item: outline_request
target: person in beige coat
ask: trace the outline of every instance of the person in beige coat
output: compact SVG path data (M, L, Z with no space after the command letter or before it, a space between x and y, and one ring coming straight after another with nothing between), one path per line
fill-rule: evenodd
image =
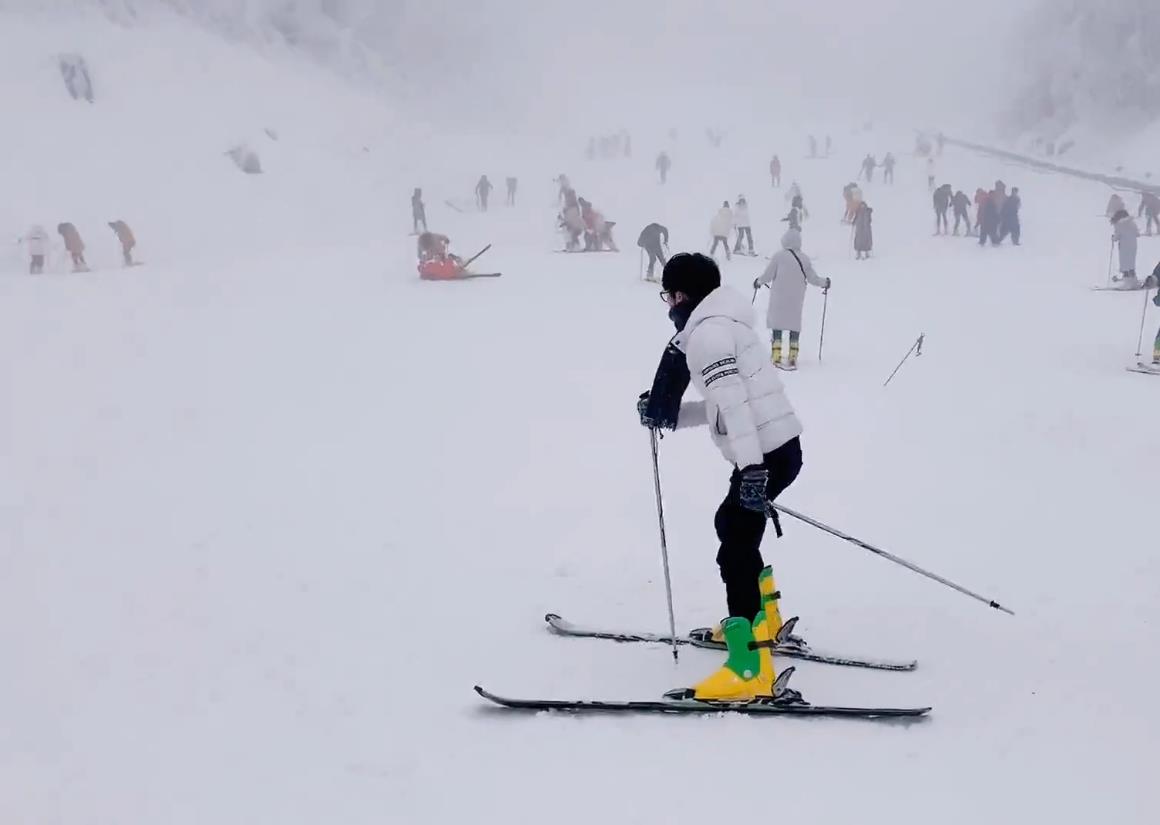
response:
M132 251L136 245L136 239L130 227L122 220L109 222L109 227L114 231L121 244L125 267L133 266Z
M76 228L73 224L65 222L58 225L58 233L62 236L66 248L72 259L74 272L88 272L89 268L84 257L85 245Z

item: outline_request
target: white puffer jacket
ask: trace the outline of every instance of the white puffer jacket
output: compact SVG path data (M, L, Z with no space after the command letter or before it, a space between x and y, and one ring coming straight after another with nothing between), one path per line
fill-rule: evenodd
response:
M784 235L781 242L783 248L772 257L765 271L754 283L755 288L769 284L770 291L766 325L772 330L801 332L802 327L802 316L807 283L819 288L829 288L829 280L818 276L809 257L801 252L802 241L800 232L791 228Z
M748 204L740 201L733 207L733 224L735 228L751 227Z
M685 354L692 381L705 400L682 404L678 421L678 428L708 424L714 441L726 459L741 468L762 462L763 456L802 434L802 428L768 355L767 347L753 330L753 310L741 294L728 287L720 287L712 292L696 307L685 327L672 341Z
M723 206L716 214L710 224L710 232L713 237L723 237L728 238L733 225L733 213L729 208Z
M24 237L28 253L33 256L46 256L48 252L49 241L49 237L45 229L41 226L35 224Z

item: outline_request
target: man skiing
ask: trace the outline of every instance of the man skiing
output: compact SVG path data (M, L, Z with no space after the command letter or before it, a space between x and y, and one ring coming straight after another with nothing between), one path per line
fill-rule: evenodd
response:
M953 232L955 236L959 235L960 224L965 225L965 234L968 236L972 235L972 224L969 212L971 201L962 190L958 190L955 194L952 200L955 222Z
M484 212L488 211L488 202L490 194L494 187L489 180L486 174L482 175L475 188L476 199L478 207Z
M822 279L817 275L808 256L801 252L802 239L799 230L788 229L781 240L782 249L772 257L764 273L753 282L754 291L769 284L770 290L766 324L771 331L771 362L778 368L796 370L799 351L799 341L802 324L802 315L807 283L827 291L831 285L830 278ZM783 332L788 334L788 364L782 365L783 344Z
M773 694L774 675L772 657L762 648L758 667L737 667L738 660L752 661L751 643L773 640L782 627L776 589L770 567L765 567L760 548L768 514L773 516L778 536L781 531L771 504L797 477L802 466L801 425L752 325L752 310L739 293L722 285L717 263L705 255L681 253L664 266L662 295L677 331L665 351L651 389L637 402L642 425L652 429L675 429L707 424L714 443L733 467L726 495L713 519L720 544L716 558L725 587L729 615L720 628L730 653L725 665L693 688L694 698L745 701ZM680 404L690 378L704 401Z
M43 274L45 261L48 252L49 242L49 237L42 225L33 225L23 239L26 245L30 260L29 275Z
M727 260L731 259L728 237L733 225L733 214L728 201L726 200L710 222L710 229L713 240L709 255L714 257L719 244L723 246Z
M755 255L748 203L744 196L739 196L733 213L733 223L736 230L736 240L733 253L742 253L742 238L747 239L748 253L751 257Z
M771 180L771 186L775 188L781 186L781 163L778 155L776 153L770 161L769 169Z
M862 163L862 171L867 183L872 183L874 170L877 164L875 158L868 153Z
M58 225L58 232L64 241L66 249L70 255L73 263L73 273L89 272L89 268L84 257L85 245L76 228L73 224L66 222Z
M666 226L654 222L646 226L642 231L638 239L638 246L646 252L649 256L646 280L652 281L656 280L654 276L654 265L659 261L662 267L667 264L665 249L669 242L669 232Z
M134 234L128 225L122 220L118 220L108 223L109 227L113 230L118 239L122 248L123 260L124 266L130 267L135 265L132 256L132 251L136 245L136 240Z
M422 192L421 188L416 187L413 192L411 200L413 223L413 234L417 236L420 232L419 226L422 225L422 231L427 233L428 229L425 211L425 205L422 198Z
M1137 289L1141 287L1135 272L1136 266L1139 230L1134 221L1126 210L1120 209L1111 219L1114 233L1113 242L1119 246L1119 267L1122 277L1113 280L1118 280L1122 289Z
M1153 225L1160 233L1160 197L1154 192L1148 192L1141 193L1141 200L1136 218L1146 217L1146 225L1145 234L1149 236L1153 235Z
M999 211L999 234L998 238L999 244L1010 235L1013 245L1020 246L1021 228L1019 212L1021 205L1021 200L1018 187L1014 187L1004 201Z
M655 167L659 174L661 184L667 183L667 176L671 166L671 160L667 152L663 151L657 157Z
M895 170L896 160L891 152L887 152L882 162L883 170L883 183L893 184L895 179L894 170Z
M854 231L854 247L856 254L856 260L868 259L873 248L873 240L872 219L873 209L864 201L859 204L855 214L853 223Z
M944 184L936 188L932 196L934 210L936 215L936 235L949 233L948 212L952 198L952 188L950 184Z
M506 178L506 205L510 207L514 207L516 202L516 196L518 184L518 178L510 176Z

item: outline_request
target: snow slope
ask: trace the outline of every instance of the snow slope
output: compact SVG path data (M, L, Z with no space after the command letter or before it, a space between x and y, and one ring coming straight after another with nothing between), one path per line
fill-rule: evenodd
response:
M7 667L0 685L0 820L45 823L585 822L697 822L726 813L802 822L1149 822L1159 714L1151 701L1159 598L1154 521L1157 379L1129 373L1143 295L1089 292L1106 274L1102 188L948 153L943 176L968 192L1002 174L1025 195L1025 246L995 250L928 235L933 223L921 165L904 158L895 189L872 184L877 258L853 262L839 194L865 152L904 151L907 135L835 136L839 154L826 162L799 159L805 135L790 126L730 138L721 154L698 147L698 124L682 130L670 187L658 187L650 169L657 136L637 129L637 159L589 165L554 148L427 136L381 104L285 57L260 58L176 26L143 39L131 31L4 21L0 75L24 112L0 138L4 232L70 218L90 238L99 272L28 279L13 253L0 276L0 425L0 639ZM539 621L548 609L580 621L660 630L665 620L647 444L633 407L670 332L655 286L638 283L633 239L647 220L668 222L675 248L702 249L718 201L748 195L760 250L772 252L785 205L763 174L774 149L807 194L807 249L835 282L828 306L824 365L815 361L821 296L810 294L802 370L786 382L805 423L806 470L783 501L1011 605L1010 619L798 524L766 544L789 610L818 647L921 659L916 674L875 674L801 664L795 683L813 702L934 704L932 719L911 728L835 721L512 716L481 707L471 684L524 696L650 698L707 674L720 657L688 650L675 668L667 649L551 638ZM721 618L712 517L729 472L703 432L666 437L661 456L678 622L691 627ZM405 200L414 184L427 187L432 222L466 252L494 242L480 269L503 269L502 280L432 285L416 281ZM621 255L553 255L551 177L562 170L619 224ZM62 97L49 55L66 39L98 65L99 104L88 109ZM519 207L463 216L439 204L466 196L480 171L524 181ZM123 273L101 228L114 211L137 229L148 266ZM243 137L263 146L268 174L243 177L219 153ZM746 291L761 262L738 258L724 266L728 282ZM886 390L880 385L920 332L927 344ZM1142 242L1142 266L1160 257L1156 240Z

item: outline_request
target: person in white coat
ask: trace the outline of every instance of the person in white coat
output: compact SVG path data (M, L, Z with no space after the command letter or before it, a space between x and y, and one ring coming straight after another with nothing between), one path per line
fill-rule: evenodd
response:
M29 271L31 275L43 274L50 241L47 231L40 225L33 225L23 239L30 257L30 267Z
M802 465L801 426L780 379L766 357L764 347L753 327L753 310L740 293L721 285L720 271L713 259L701 254L680 253L671 259L662 273L663 297L670 306L669 315L677 330L664 355L651 391L637 403L643 426L672 429L708 425L711 438L732 469L728 490L715 515L715 527L721 545L716 558L725 587L729 616L754 621L763 611L758 581L764 566L760 549L768 511L781 535L775 511L766 507L797 478ZM697 402L679 403L690 381L704 400Z
M733 213L728 202L726 200L710 222L710 230L713 240L709 256L715 255L719 244L723 246L727 260L731 259L728 237L733 225Z
M753 282L755 291L768 284L770 291L766 322L772 336L771 353L771 362L779 368L794 370L796 366L799 350L803 308L807 283L827 291L831 285L831 279L818 277L808 256L801 252L802 241L800 232L791 228L784 235L781 242L783 248L772 257L764 273ZM788 333L788 364L782 364L783 342L783 333Z
M748 202L743 196L739 196L733 211L733 223L736 230L736 240L733 253L742 253L742 245L743 239L747 240L749 256L755 255Z

